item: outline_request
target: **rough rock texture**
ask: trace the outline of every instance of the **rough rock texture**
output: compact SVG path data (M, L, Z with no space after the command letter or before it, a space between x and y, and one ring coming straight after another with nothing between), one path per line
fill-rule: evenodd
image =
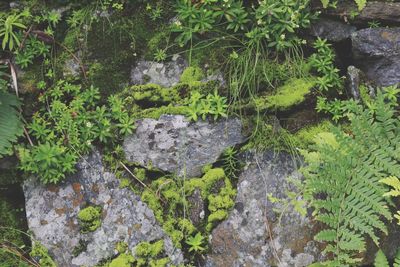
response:
M361 71L355 67L353 66L349 66L347 69L347 89L350 94L355 100L359 100L360 98L360 90L359 90L361 75Z
M188 63L185 59L178 55L174 55L171 61L163 63L159 62L141 60L137 64L132 70L130 79L132 84L136 85L150 83L157 84L164 87L170 87L176 85L180 81L180 77L185 69L188 67ZM221 86L225 86L225 81L223 78L222 73L217 73L206 76L202 81L205 82L215 80L220 82Z
M152 83L160 85L165 87L169 87L174 85L178 83L181 75L185 69L189 65L182 57L178 56L173 56L172 61L166 63L162 63L150 61L146 61L142 60L137 63L136 67L132 69L131 74L131 84L141 84Z
M247 167L239 177L238 194L235 203L235 207L227 219L213 230L211 242L211 253L207 258L205 266L209 267L226 266L236 267L243 266L261 267L274 266L284 267L289 266L307 266L312 263L320 261L322 257L317 244L313 239L316 229L308 217L304 218L290 208L286 210L279 225L279 220L273 209L279 207L279 203L273 203L266 197L270 194L276 198L286 198L285 191L291 187L285 179L290 176L296 179L300 178L300 174L296 171L295 160L286 154L275 154L271 152L262 154L248 153L246 157Z
M137 121L137 128L135 134L128 136L125 140L123 146L127 160L145 166L150 166L155 167L161 170L173 173L190 178L201 175L203 166L207 164L214 163L226 148L241 143L244 139L241 133L241 123L239 119L222 119L214 123L206 121L199 121L191 124L184 116L178 115L162 115L159 120L149 119L145 119Z
M311 25L310 29L310 33L314 36L331 41L336 42L344 40L350 38L351 34L356 31L356 27L342 22L329 19L322 18L317 21Z
M355 22L360 21L362 22L375 20L387 22L392 23L396 23L400 22L400 2L392 3L388 2L376 1L367 1L367 4L365 8L359 12L355 18ZM337 4L337 8L334 9L332 8L325 10L329 15L344 17L351 17L352 11L357 11L357 7L354 1L342 0ZM321 8L321 0L313 0L313 5L317 8Z
M26 202L26 210L29 228L40 242L47 247L57 263L61 266L93 266L101 260L114 255L115 245L120 241L127 242L131 250L141 241L165 240L165 249L167 253L176 264L182 262L183 258L180 250L174 249L171 241L156 222L152 211L134 194L130 190L119 188L119 183L113 174L104 171L101 161L101 156L97 151L84 158L77 166L78 170L76 174L68 178L62 185L44 187L33 178L24 183L24 191ZM102 206L102 226L92 233L81 234L76 216L80 210L89 204ZM74 248L78 246L80 239L88 244L86 249L78 255L73 255Z
M366 73L367 78L373 80L377 85L384 86L392 85L400 82L400 28L374 28L370 29L363 29L352 34L353 53L356 65L358 67Z

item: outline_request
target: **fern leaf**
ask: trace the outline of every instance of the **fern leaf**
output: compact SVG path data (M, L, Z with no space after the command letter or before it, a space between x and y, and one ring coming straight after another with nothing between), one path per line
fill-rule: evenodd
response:
M385 255L382 250L379 250L376 255L374 262L374 267L390 267L389 264L389 263Z
M396 254L396 256L394 260L393 267L400 267L400 250L399 248Z
M0 157L8 153L11 148L12 144L17 141L18 136L22 135L22 125L20 121L19 116L17 109L20 104L17 97L8 93L0 91Z

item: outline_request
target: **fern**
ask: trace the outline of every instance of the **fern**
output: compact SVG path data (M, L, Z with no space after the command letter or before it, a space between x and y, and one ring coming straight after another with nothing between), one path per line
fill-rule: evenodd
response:
M372 109L367 109L358 104L352 107L353 112L348 115L350 122L350 134L344 132L338 126L332 129L333 134L320 136L313 152L304 152L305 159L308 164L303 170L305 181L305 198L314 209L315 219L325 224L327 228L316 235L315 240L328 243L324 251L333 255L333 259L325 263L329 266L351 266L362 260L356 256L365 250L365 238L369 236L378 246L379 242L378 232L388 234L387 228L382 219L392 220L392 215L388 207L388 200L384 195L385 191L385 184L378 182L383 178L400 173L399 155L400 149L400 119L396 117L394 103L388 102L383 93L379 93Z
M325 0L320 0L323 6L323 8L328 8L329 6L336 7L337 1ZM367 0L354 0L354 1L357 5L358 10L360 11L364 9L367 3Z
M366 6L367 2L367 0L354 0L356 3L359 11L361 11Z
M22 125L19 118L19 114L17 109L20 105L17 97L6 92L0 90L0 157L4 155L9 153L12 145L22 133Z
M374 267L390 267L389 263L385 255L382 250L379 250L376 255L374 262Z
M400 250L399 248L396 254L396 256L394 260L393 267L400 267Z

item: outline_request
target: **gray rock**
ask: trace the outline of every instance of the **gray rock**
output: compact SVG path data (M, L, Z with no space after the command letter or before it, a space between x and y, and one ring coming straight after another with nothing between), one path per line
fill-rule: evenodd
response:
M390 23L396 23L400 22L400 2L393 3L386 1L367 1L366 7L363 10L359 11L357 15L354 19L355 22L375 21L382 21ZM332 16L336 16L341 18L345 17L349 18L352 17L352 12L357 11L357 7L354 1L343 0L338 2L337 8L331 8L323 11ZM313 0L314 7L321 8L321 0Z
M230 266L234 267L245 266L260 267L277 266L281 267L288 266L307 266L314 262L320 262L323 257L313 237L316 231L310 217L302 217L290 207L283 213L280 223L277 214L272 210L283 207L278 203L272 203L267 196L270 194L274 197L281 198L286 198L286 190L293 190L292 186L285 179L290 176L294 179L301 179L300 175L296 170L296 161L290 156L286 154L275 154L271 152L260 154L250 152L246 156L247 166L239 178L238 191L234 209L230 214L228 218L213 230L211 238L211 252L207 257L205 266L209 267L220 266Z
M55 186L44 186L38 183L37 179L33 178L25 182L23 187L26 201L26 212L29 228L37 240L47 247L57 263L61 266L93 266L103 259L113 256L116 244L121 241L126 242L132 251L140 241L151 241L164 239L166 254L176 263L182 263L183 259L181 251L173 247L172 242L166 235L156 221L153 212L131 190L119 188L119 182L112 173L106 172L103 168L99 152L95 152L80 161L77 166L77 173L66 179L62 184ZM93 232L85 234L80 232L77 215L80 210L89 204L102 206L102 226ZM72 255L74 248L78 246L80 239L88 244L85 250L76 256Z
M347 70L347 89L350 94L355 100L359 100L360 98L360 90L359 90L361 75L361 71L355 67L353 66L349 66Z
M188 63L182 57L178 56L173 56L172 61L165 63L150 61L141 60L137 64L131 71L131 83L135 85L150 83L158 84L164 87L170 87L177 84L183 71L188 67Z
M350 25L342 22L329 19L322 18L317 21L311 25L310 30L311 35L322 38L322 39L326 39L330 41L336 42L344 40L350 38L351 34L356 31L356 27Z
M386 86L396 84L400 82L400 28L374 28L370 29L363 29L352 34L353 53L356 65L358 67L365 72L367 78L373 81L380 86Z
M184 116L178 115L162 115L159 120L149 119L145 119L137 121L137 128L135 133L125 138L123 146L127 160L131 162L137 163L145 167L151 166L167 172L176 173L181 176L185 176L189 178L201 176L203 165L214 163L225 149L235 145L244 141L244 137L241 133L241 123L239 119L222 119L214 123L206 121L199 121L191 124Z
M195 226L199 226L204 218L205 214L205 205L204 201L201 196L200 190L196 188L192 195L188 197L189 207L188 212L189 217L191 221Z
M80 62L77 62L77 59L71 57L64 62L63 69L63 76L66 77L76 77L80 75L81 71ZM79 51L74 55L80 60L82 52L80 51Z

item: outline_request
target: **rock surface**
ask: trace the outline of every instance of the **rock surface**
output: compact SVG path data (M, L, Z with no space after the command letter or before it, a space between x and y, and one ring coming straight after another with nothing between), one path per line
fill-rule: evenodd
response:
M153 212L130 190L119 188L119 182L112 173L104 171L99 153L95 152L78 163L78 171L59 186L41 186L34 177L24 183L24 191L26 202L26 210L29 228L33 233L36 239L49 249L50 254L60 266L93 266L103 259L113 256L117 242L124 241L132 250L140 241L151 241L164 239L166 253L176 263L180 263L184 260L181 251L174 248L170 239L156 222ZM102 207L102 225L93 232L85 234L80 232L77 215L80 210L90 204ZM86 249L76 255L73 249L78 247L80 240L87 244Z
M351 34L356 31L356 27L342 22L329 19L322 18L317 21L311 25L310 30L311 35L322 38L322 39L326 39L330 41L337 42L350 38Z
M219 225L212 233L211 246L211 253L207 258L205 266L209 267L226 266L236 267L243 266L261 267L276 266L282 267L291 266L307 266L314 262L319 262L322 257L317 244L313 239L316 229L309 217L302 217L291 208L287 209L280 222L273 209L280 207L278 203L273 203L267 198L269 194L277 198L286 198L286 190L292 188L286 180L289 176L295 179L300 179L300 175L296 170L295 160L287 154L274 155L271 151L263 154L247 153L246 158L247 166L239 178L238 191L234 209L226 220Z
M400 28L371 28L358 31L352 34L353 53L356 65L358 67L365 72L367 78L373 81L380 86L386 86L396 84L400 82Z
M176 173L181 176L192 177L196 177L201 175L203 166L209 164L214 163L225 149L245 141L241 133L241 123L239 119L222 119L214 123L203 121L191 123L183 116L179 115L162 115L159 120L149 119L145 119L137 121L137 128L135 133L125 138L123 146L127 160L141 165L146 167L151 166L167 172Z
M362 21L360 22L370 21L374 20L387 22L392 23L396 23L400 22L400 3L398 2L394 3L378 1L367 1L366 7L362 10L358 12L357 16L355 18L356 21ZM335 9L331 8L325 11L330 15L341 17L346 17L350 18L352 12L357 11L357 7L354 1L343 0L338 3ZM317 9L322 7L320 0L313 0L313 4Z
M182 57L178 56L173 56L172 61L165 63L156 62L152 61L148 61L142 60L137 63L136 67L133 68L131 72L131 83L135 85L142 84L151 83L160 85L164 87L170 87L177 84L183 71L187 68L188 64Z
M359 90L361 79L361 71L355 67L353 66L349 66L347 69L347 76L346 74L347 82L347 89L349 93L353 98L353 99L358 100L360 99L360 88Z

